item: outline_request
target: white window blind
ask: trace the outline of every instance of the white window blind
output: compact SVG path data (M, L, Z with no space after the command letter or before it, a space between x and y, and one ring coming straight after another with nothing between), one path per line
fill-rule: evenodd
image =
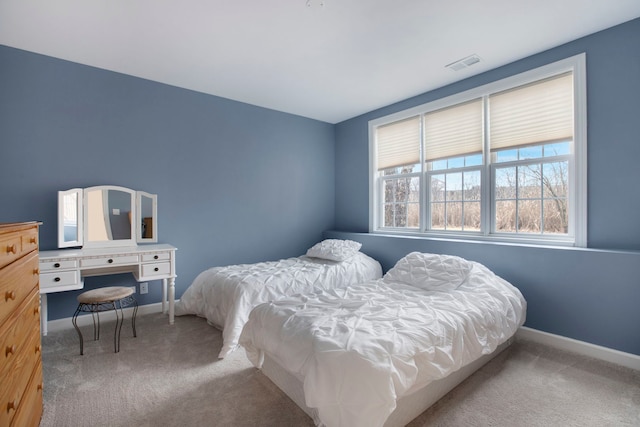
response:
M425 151L425 160L430 161L455 156L465 155L482 152L483 144L482 134L483 126L482 99L475 100L425 114L424 119Z
M489 96L490 138L491 152L507 148L562 140L573 139L573 73L566 73L559 76Z
M376 129L376 135L378 151L378 170L407 165L415 164L420 162L420 116L416 116L386 125L380 126Z

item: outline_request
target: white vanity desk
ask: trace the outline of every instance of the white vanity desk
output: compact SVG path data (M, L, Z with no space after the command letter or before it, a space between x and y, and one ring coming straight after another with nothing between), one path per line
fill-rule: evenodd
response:
M58 244L59 250L39 251L39 257L42 333L47 336L47 322L48 316L47 293L84 289L84 277L131 273L137 282L159 280L163 282L162 311L166 312L168 302L169 324L174 324L175 276L175 247L167 244L157 244L158 235L157 220L157 195L113 185L105 185L83 188L74 188L58 192Z
M47 335L47 293L82 289L84 285L84 277L125 273L132 273L136 281L140 282L144 281L163 280L162 309L164 313L168 302L169 324L174 324L175 280L175 254L176 248L167 244L147 244L147 245L99 248L65 249L39 252L40 284L42 320L42 335Z

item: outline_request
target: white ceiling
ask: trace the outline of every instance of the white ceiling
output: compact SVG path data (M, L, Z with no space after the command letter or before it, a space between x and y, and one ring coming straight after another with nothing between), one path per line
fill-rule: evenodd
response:
M640 0L268 0L0 0L0 44L294 114L332 123L336 123L372 110L471 76L640 16ZM445 65L475 53L483 60L472 67L456 72L446 69Z

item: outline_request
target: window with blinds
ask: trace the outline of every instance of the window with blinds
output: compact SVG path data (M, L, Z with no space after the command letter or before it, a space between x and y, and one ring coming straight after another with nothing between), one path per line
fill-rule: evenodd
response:
M573 139L573 73L566 73L561 75L489 96L489 130L491 151L498 151L507 148L520 147L548 142L564 141Z
M585 59L584 54L519 75L399 113L370 122L372 159L371 188L372 231L460 235L466 238L475 236L515 241L586 245L586 182L586 113Z
M482 99L477 99L472 101L425 114L424 119L424 129L425 161L430 161L460 156L462 155L482 153L483 145L483 122Z
M378 162L377 169L381 170L420 163L421 120L420 116L410 118L381 126L376 129L378 149Z

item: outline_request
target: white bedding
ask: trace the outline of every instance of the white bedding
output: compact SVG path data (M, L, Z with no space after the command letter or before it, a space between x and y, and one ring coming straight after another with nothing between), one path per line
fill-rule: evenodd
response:
M307 407L317 409L319 425L334 427L382 426L395 407L397 399L453 372L495 349L514 334L525 318L526 302L518 290L480 264L469 262L469 271L456 289L426 290L397 280L411 276L426 284L436 276L426 277L412 259L408 264L388 273L385 278L343 288L336 288L259 305L253 310L241 336L240 342L253 364L260 368L265 352L281 366L302 380Z
M238 347L239 336L252 308L261 303L276 300L289 295L357 283L381 277L382 273L380 263L361 252L357 253L345 261L334 261L303 256L267 262L216 267L201 272L175 305L175 315L193 314L207 319L210 324L223 330L223 346L219 354L219 358L224 358Z

